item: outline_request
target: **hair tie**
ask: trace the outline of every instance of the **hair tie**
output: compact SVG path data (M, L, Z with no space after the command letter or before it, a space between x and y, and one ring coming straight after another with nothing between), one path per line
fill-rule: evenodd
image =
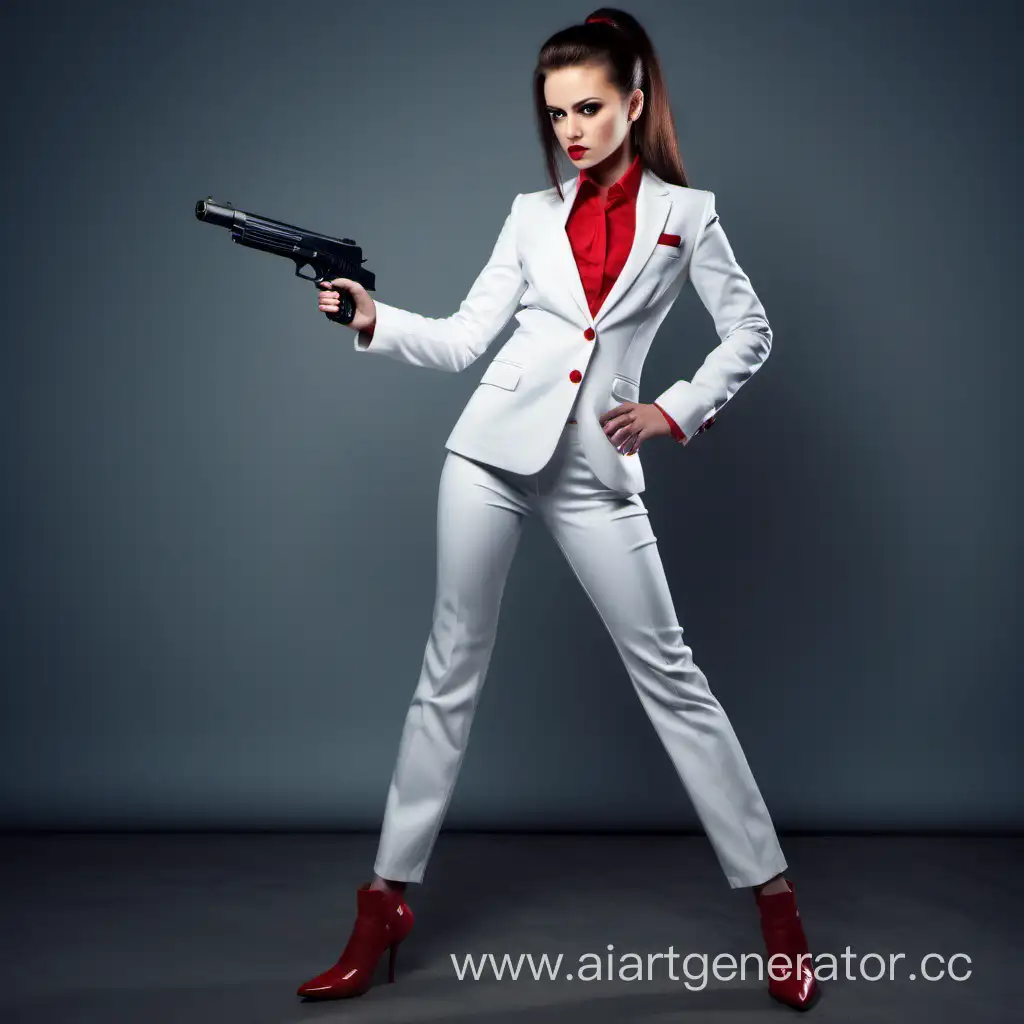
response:
M610 25L615 28L618 28L617 24L610 18L603 16L591 16L586 19L585 24L602 22Z

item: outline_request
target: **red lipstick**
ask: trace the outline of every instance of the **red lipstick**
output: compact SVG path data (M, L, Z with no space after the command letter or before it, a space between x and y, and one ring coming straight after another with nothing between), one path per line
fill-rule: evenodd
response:
M587 147L579 146L569 146L567 152L571 159L579 159L587 151Z

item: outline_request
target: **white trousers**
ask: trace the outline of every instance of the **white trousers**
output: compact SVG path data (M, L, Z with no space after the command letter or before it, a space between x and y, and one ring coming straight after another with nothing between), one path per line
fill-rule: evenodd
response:
M557 542L609 632L640 699L672 761L732 888L758 885L787 868L774 827L731 724L683 640L646 507L639 496L608 490L589 469L573 423L568 423L551 460L538 474L519 475L448 452L440 478L437 517L437 579L433 621L417 685L408 711L389 790L374 871L386 879L421 882L454 789L496 637L499 608L510 566L528 515L536 513Z

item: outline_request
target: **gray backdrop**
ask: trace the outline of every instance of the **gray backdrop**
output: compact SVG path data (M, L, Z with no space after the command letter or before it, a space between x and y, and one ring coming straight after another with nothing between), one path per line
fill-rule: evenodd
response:
M291 263L242 248L192 214L202 196L361 242L384 301L434 317L453 313L488 256L514 194L547 186L530 108L530 75L541 40L592 8L551 1L514 4L287 4L5 5L4 93L4 657L0 737L0 816L5 827L376 827L428 632L433 598L435 502L446 437L497 344L465 374L450 375L353 353L351 330L328 322ZM648 505L687 641L730 715L779 828L1020 827L1020 621L1020 268L1019 17L1015 4L729 2L632 2L663 60L690 185L715 191L723 225L765 305L776 338L772 357L707 434L685 450L662 438L644 447ZM696 827L697 820L596 614L548 536L531 523L509 577L497 647L447 824L451 827ZM661 329L645 368L641 400L692 374L716 340L712 321L688 286Z

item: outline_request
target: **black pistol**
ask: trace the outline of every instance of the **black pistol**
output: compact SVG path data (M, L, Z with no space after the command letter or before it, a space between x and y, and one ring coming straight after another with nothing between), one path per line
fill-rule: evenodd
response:
M201 221L229 228L233 242L252 248L293 259L296 265L295 275L318 283L343 277L356 281L368 290L375 290L375 274L362 268L362 250L351 238L338 239L234 208L230 202L218 203L211 196L196 203L195 216ZM339 289L339 309L337 313L326 313L327 318L348 325L353 319L355 308L353 297L344 289ZM312 269L313 276L301 273L301 268L308 265Z

